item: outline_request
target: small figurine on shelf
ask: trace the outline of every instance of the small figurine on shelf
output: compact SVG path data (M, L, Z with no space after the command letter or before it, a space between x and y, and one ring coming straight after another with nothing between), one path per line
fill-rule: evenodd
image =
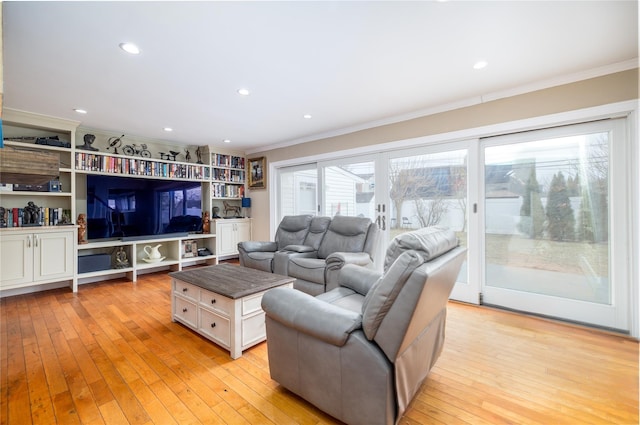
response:
M78 230L78 244L84 244L88 243L87 238L86 240L87 232L87 227L86 214L82 213L78 215L77 223L79 227Z
M213 206L212 211L213 209L213 217L214 219L218 219L221 218L218 213L220 209L218 206Z
M114 258L114 267L118 269L123 268L127 268L130 264L126 253L124 249L124 247L120 246L115 253Z
M191 160L191 155L189 150L185 148L184 151L185 149L185 162L190 162Z
M210 218L209 213L210 212L206 211L203 213L202 226L202 233L207 234L211 233L210 232Z
M36 205L35 205L33 201L29 201L27 205L23 210L23 225L28 226L40 225L40 208Z
M95 135L91 134L85 134L84 137L84 145L77 145L76 148L79 149L87 150L92 151L98 151L98 149L93 147L92 145L95 141Z
M197 159L197 164L203 164L202 159L202 150L200 146L198 146L195 151Z

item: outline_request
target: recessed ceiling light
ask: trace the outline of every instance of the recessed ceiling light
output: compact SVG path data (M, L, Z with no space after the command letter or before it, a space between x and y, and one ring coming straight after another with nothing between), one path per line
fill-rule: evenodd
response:
M238 89L238 91L239 95L247 96L251 93L250 92L249 90L245 88Z
M79 109L78 108L74 109L74 111L80 114L87 114L87 111L83 109Z
M140 49L135 44L126 42L124 43L120 43L119 47L128 53L136 55L140 53Z
M173 130L173 129L169 127L165 127L163 130L167 132L172 132Z
M225 143L230 143L231 141L232 140L226 139L222 141Z
M307 119L311 119L312 117L313 116L309 114L305 114L304 116L303 114L303 118Z
M478 61L473 65L473 67L474 69L479 70L485 68L488 64L486 61L482 60Z

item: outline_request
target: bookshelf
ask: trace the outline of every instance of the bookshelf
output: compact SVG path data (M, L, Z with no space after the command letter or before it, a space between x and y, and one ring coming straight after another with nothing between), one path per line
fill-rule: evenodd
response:
M211 199L234 199L238 200L244 197L245 189L246 173L245 158L237 155L220 153L211 153Z

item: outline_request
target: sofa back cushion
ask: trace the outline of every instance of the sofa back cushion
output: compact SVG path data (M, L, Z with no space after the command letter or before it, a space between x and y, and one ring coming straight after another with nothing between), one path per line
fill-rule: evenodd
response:
M304 240L304 245L312 248L317 251L323 239L331 221L330 217L317 216L313 217L309 226L309 230Z
M364 252L364 249L369 227L372 224L370 219L361 217L335 216L331 221L324 237L318 249L318 258L325 258L335 252Z
M277 249L280 250L289 245L298 245L303 243L308 233L310 224L313 217L310 215L298 215L296 216L285 216L282 220L276 232L275 239L277 245Z
M412 250L402 253L385 273L371 288L368 292L363 302L362 310L363 316L363 330L366 336L369 340L373 340L382 321L395 301L406 282L416 268L424 263L424 258L415 251ZM399 329L399 333L403 331Z

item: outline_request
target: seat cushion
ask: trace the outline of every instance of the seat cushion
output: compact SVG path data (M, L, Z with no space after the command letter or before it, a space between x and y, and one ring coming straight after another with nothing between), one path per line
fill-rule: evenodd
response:
M291 258L289 262L289 268L288 273L289 276L321 284L325 284L325 269L326 263L324 259L310 258Z
M349 288L343 287L339 287L316 296L316 298L329 303L354 312L361 314L364 296Z
M397 236L393 239L387 248L384 265L384 270L387 270L402 253L408 250L413 250L420 253L425 261L429 261L458 246L458 241L453 231L447 228L434 226L420 229L415 231L404 233Z

